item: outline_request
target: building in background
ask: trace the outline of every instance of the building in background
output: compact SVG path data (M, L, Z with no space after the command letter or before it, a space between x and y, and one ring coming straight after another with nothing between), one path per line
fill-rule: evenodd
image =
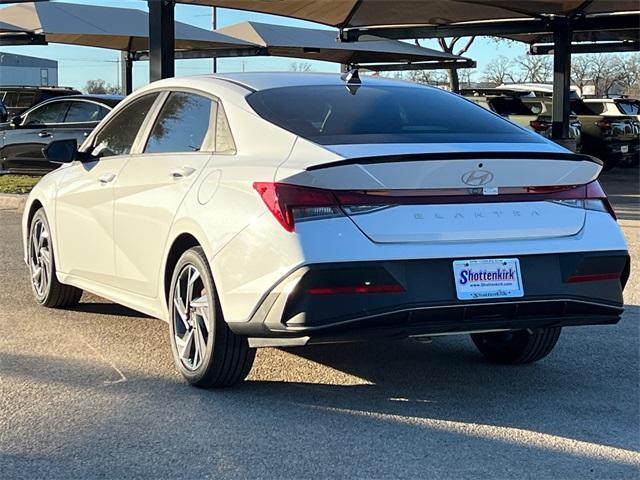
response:
M53 60L9 53L0 52L0 85L41 86L56 86L58 82L58 62Z

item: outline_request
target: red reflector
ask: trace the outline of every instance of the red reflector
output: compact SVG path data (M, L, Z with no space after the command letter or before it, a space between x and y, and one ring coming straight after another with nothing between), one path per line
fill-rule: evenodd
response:
M580 274L571 276L567 279L567 283L576 283L597 281L612 280L620 279L621 273L617 273L612 273L590 274Z
M308 293L314 295L341 294L355 294L378 293L400 293L405 291L400 284L392 284L390 285L372 285L350 286L315 288L309 288Z

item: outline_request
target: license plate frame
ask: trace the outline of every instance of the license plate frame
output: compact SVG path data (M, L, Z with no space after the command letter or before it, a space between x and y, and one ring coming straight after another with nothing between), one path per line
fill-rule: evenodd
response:
M480 300L510 298L520 298L524 296L524 291L519 258L499 258L497 259L485 259L457 260L453 261L453 270L456 293L458 300Z

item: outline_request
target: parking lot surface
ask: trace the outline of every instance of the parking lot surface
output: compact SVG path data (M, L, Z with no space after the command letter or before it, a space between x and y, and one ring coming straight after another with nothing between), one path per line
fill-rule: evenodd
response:
M618 326L565 328L553 354L537 364L521 367L498 366L487 363L466 336L444 337L427 344L411 340L375 343L260 350L249 381L232 390L206 391L186 386L172 365L166 324L87 294L74 310L49 310L37 307L32 299L26 269L21 260L19 213L11 209L0 212L0 478L183 478L536 478L637 478L640 473L640 331L639 246L640 217L637 170L618 170L607 176L604 184L616 207L636 265L626 292L627 311Z

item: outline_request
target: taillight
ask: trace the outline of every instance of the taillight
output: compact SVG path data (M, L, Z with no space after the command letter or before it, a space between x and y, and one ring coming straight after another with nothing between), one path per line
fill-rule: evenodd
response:
M586 209L610 214L615 219L617 218L615 212L599 182L594 181L589 184L571 189L566 191L562 198L554 199L551 201L567 206Z
M281 183L265 182L255 182L253 186L271 213L286 230L292 233L295 229L295 223L303 220L342 217L346 214L350 216L368 213L400 205L419 205L516 202L543 201L550 201L570 207L587 209L607 213L616 218L614 211L598 181L594 181L588 184L577 186L500 187L497 194L489 196L478 194L477 189L386 190L352 191L328 190Z
M333 193L328 190L287 184L267 182L254 182L253 187L258 192L268 209L285 229L290 232L295 231L295 221L313 218L327 218L343 216L343 214Z
M608 131L612 128L612 124L610 120L605 119L601 119L595 123L597 127L604 131Z
M530 126L536 131L538 132L542 132L546 131L549 127L550 126L549 122L544 121L540 120L534 120L530 122Z

